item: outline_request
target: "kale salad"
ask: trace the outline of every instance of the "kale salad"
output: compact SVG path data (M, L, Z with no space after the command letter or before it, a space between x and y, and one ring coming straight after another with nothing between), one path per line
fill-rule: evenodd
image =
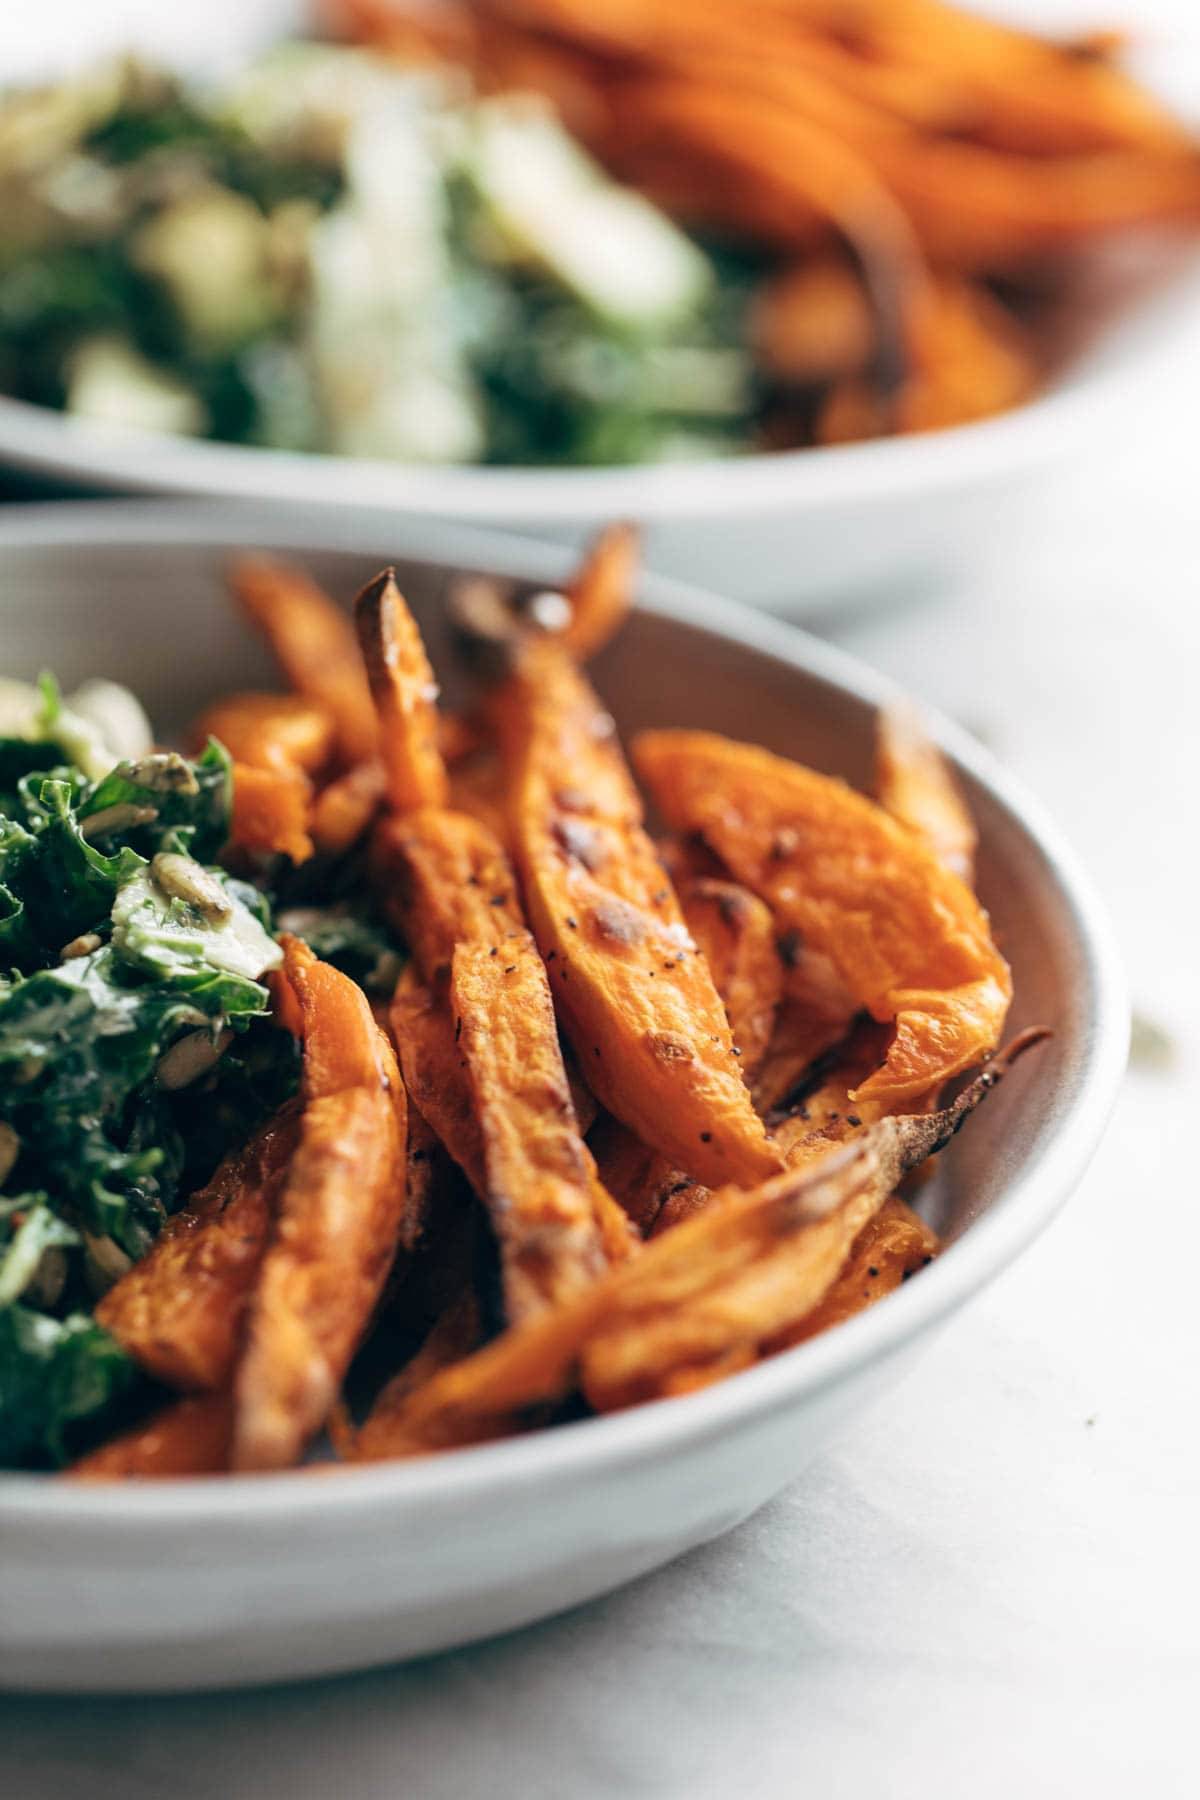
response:
M153 1399L152 1385L92 1315L97 1300L144 1254L174 1211L210 1177L222 1157L297 1091L300 1062L295 1038L273 1022L267 978L283 957L273 933L272 900L285 898L281 858L235 876L218 860L229 837L233 788L230 755L213 739L193 758L156 748L137 700L113 683L94 680L65 702L51 677L36 687L0 681L0 1466L54 1468ZM295 906L286 924L358 980L394 980L395 950L366 911L344 898L332 906Z
M613 182L534 95L477 96L461 69L401 67L365 49L295 41L217 85L193 89L174 76L133 62L105 62L52 86L0 97L0 392L91 420L245 444L422 463L615 464L733 453L753 446L763 401L743 322L756 272L748 259L708 251L646 198Z

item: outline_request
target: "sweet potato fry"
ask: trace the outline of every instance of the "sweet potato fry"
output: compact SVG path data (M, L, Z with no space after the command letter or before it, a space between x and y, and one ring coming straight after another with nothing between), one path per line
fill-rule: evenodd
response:
M390 1020L405 1085L411 1101L450 1156L461 1169L478 1195L486 1188L481 1137L463 1059L455 1042L450 1012L421 981L411 962L403 972L391 1004Z
M408 1399L442 1370L457 1363L480 1347L484 1334L478 1299L473 1289L466 1287L449 1303L433 1325L420 1348L381 1390L348 1450L347 1460L375 1460L392 1456L392 1437L400 1426Z
M236 1374L232 1466L241 1470L280 1468L294 1463L329 1411L349 1362L378 1302L396 1250L404 1206L405 1096L390 1047L375 1023L366 999L354 984L294 939L284 939L286 976L299 1001L304 1023L304 1106L299 1143L279 1199L277 1219L248 1316L246 1346Z
M302 771L294 767L259 768L235 762L233 773L233 800L230 841L233 846L252 855L285 855L298 865L313 855L313 842L307 827L311 785Z
M986 916L969 890L900 824L842 783L757 749L702 732L644 733L634 748L638 767L669 823L681 830L700 831L738 878L771 906L778 924L829 956L856 1000L879 1021L894 1021L895 1033L884 1064L862 1084L855 1097L896 1104L923 1094L988 1053L998 1040L1011 996L1011 974L992 941Z
M774 923L767 908L745 889L727 881L699 876L679 888L684 917L709 968L726 1013L746 1081L752 1079L770 1039L784 974L775 943ZM712 1190L693 1180L667 1158L647 1150L627 1129L610 1120L602 1145L601 1176L608 1181L610 1164L621 1206L644 1235L653 1235L706 1206Z
M510 787L514 843L533 931L547 965L557 1010L596 1097L643 1139L701 1180L755 1182L777 1166L733 1054L728 1023L703 958L697 954L669 880L642 826L640 803L614 737L611 721L560 645L547 637L529 642L515 673L496 696L495 708Z
M977 834L963 794L941 753L925 733L915 708L899 704L880 710L877 721L876 758L876 793L885 810L920 836L939 860L968 885L972 884Z
M899 1287L908 1276L926 1265L938 1253L938 1236L898 1195L892 1195L856 1239L846 1263L816 1309L763 1346L768 1355L810 1338L866 1309Z
M869 367L877 338L871 305L860 278L846 260L829 255L793 265L768 281L756 295L749 322L750 341L761 367L772 379L797 386L861 375Z
M1200 159L1194 147L1150 157L1123 149L1058 157L1016 156L973 143L929 141L898 144L887 160L887 182L910 219L925 250L934 259L955 269L1001 271L1016 268L1056 249L1068 248L1139 225L1195 225L1200 218Z
M675 1165L644 1143L619 1120L608 1114L602 1114L589 1138L601 1181L616 1198L625 1214L640 1235L647 1236L672 1188L693 1185Z
M403 1097L393 1052L384 1034L378 1029L363 991L337 969L322 960L299 938L285 934L280 940L284 953L283 975L299 1001L303 1043L303 1082L306 1101L354 1087L382 1090L396 1101L399 1115L403 1110Z
M133 1479L173 1478L221 1474L228 1470L232 1419L232 1402L228 1390L184 1397L82 1458L65 1471L65 1479L94 1482Z
M538 958L526 959L527 936L512 868L492 833L472 817L432 808L382 820L372 843L372 882L387 911L407 939L428 992L411 977L401 982L393 1007L392 1024L407 1082L415 1100L483 1199L488 1200L496 1176L482 1158L482 1140L475 1121L481 1097L476 1091L473 1105L461 1072L466 1056L461 1009L443 1007L453 959L475 952L488 963L481 975L487 980L498 970L507 972L499 998L509 999L508 973L521 973L529 1006L519 1021L529 1068L538 1067L546 1082L542 1099L560 1082L570 1092L543 966ZM630 1240L624 1219L597 1177L572 1109L570 1129L588 1198L587 1215L599 1236L594 1239L608 1255L627 1253ZM509 1304L525 1304L527 1284L516 1270ZM508 1225L496 1218L503 1253ZM506 1210L504 1218L516 1227L521 1221ZM543 1271L548 1281L560 1278Z
M403 1251L412 1252L425 1234L437 1181L438 1139L433 1129L414 1105L409 1109L406 1150L405 1200L399 1235L400 1246Z
M739 1050L744 1080L752 1082L767 1050L783 988L783 969L776 945L775 925L769 910L754 894L732 882L698 878L680 889L680 900L687 926L706 960L727 1015L735 1046Z
M388 1454L407 1455L477 1441L519 1427L528 1408L560 1399L581 1385L596 1404L623 1405L660 1391L679 1370L762 1345L788 1324L811 1312L834 1282L854 1241L906 1171L946 1143L1022 1052L1043 1034L1031 1032L1005 1051L944 1112L916 1118L891 1118L810 1168L788 1171L751 1190L726 1189L702 1215L668 1233L570 1302L540 1314L439 1375L411 1395L389 1431Z
M655 1238L670 1230L706 1209L712 1201L712 1191L694 1182L684 1180L676 1183L663 1195L657 1213L647 1234L651 1238Z
M233 1371L243 1317L259 1272L278 1195L298 1138L298 1107L289 1105L255 1135L244 1149L227 1156L208 1185L169 1220L151 1250L126 1273L96 1305L96 1318L145 1372L166 1385L186 1390L212 1390L226 1386Z
M577 662L587 662L616 633L631 607L640 551L640 536L635 526L620 523L601 532L590 546L567 590L572 613L560 641Z
M316 848L325 855L340 856L350 850L369 829L383 800L385 789L385 776L382 763L376 758L353 766L322 788L313 801L310 822L311 833Z
M453 959L449 996L455 1032L471 1086L480 1131L486 1187L483 1194L499 1243L506 1315L514 1323L594 1282L607 1264L591 1191L595 1168L578 1130L561 1056L545 969L530 934L523 932L499 948L478 942L458 944Z
M669 1391L678 1372L685 1372L687 1387L698 1386L701 1367L711 1365L713 1380L725 1375L729 1356L760 1351L785 1324L812 1311L835 1282L861 1232L877 1214L904 1173L940 1149L992 1085L993 1077L984 1076L941 1114L887 1118L813 1165L791 1171L760 1190L765 1205L754 1222L759 1234L748 1255L745 1237L715 1279L694 1284L693 1269L681 1272L690 1289L684 1301L672 1288L668 1304L649 1304L624 1316L619 1308L590 1335L581 1359L580 1387L595 1408L606 1411ZM671 1243L692 1232L700 1234L721 1205L720 1199L705 1213L659 1242ZM798 1209L807 1226L795 1240Z
M447 776L440 749L436 704L438 689L417 626L396 585L393 569L384 571L360 592L355 607L356 630L380 723L382 755L390 804L399 812L446 804Z
M1066 45L1044 40L968 10L961 10L930 0L907 0L901 5L873 6L870 17L857 19L865 51L901 64L947 71L971 93L975 103L974 134L997 147L1044 156L1118 148L1158 151L1177 147L1185 138L1183 127L1085 41Z
M466 942L495 946L525 929L514 872L499 843L489 830L472 817L432 807L403 815L382 818L372 838L370 865L371 884L389 918L407 941L425 982L439 992L443 990L456 944Z
M864 1082L886 1057L889 1029L863 1016L839 1044L820 1057L811 1070L808 1080L789 1096L783 1116L774 1124L773 1139L792 1167L811 1159L901 1107L887 1098L857 1099ZM928 1111L928 1094L903 1102L903 1110L912 1113Z
M289 685L297 692L321 704L335 721L340 755L348 767L372 757L378 740L378 725L352 621L299 567L264 557L239 558L229 572L231 589L246 615L266 639Z
M843 1039L850 1027L853 1011L828 1011L811 1003L808 999L786 996L777 1013L772 1038L753 1085L754 1102L760 1114L769 1119L777 1110L786 1108L790 1098L805 1082L814 1066Z
M929 304L916 320L916 334L910 344L912 371L895 398L894 425L901 433L930 430L983 418L1016 406L1031 395L1038 383L1039 370L1026 335L1009 312L976 281L945 274L935 276Z
M235 761L261 769L297 768L309 775L317 775L327 764L334 748L335 726L326 707L299 694L236 693L209 706L196 723L193 736L200 745L211 735L223 744Z
M394 1103L384 1091L355 1087L315 1098L305 1107L298 1150L281 1199L277 1227L263 1263L259 1285L249 1313L246 1349L236 1375L233 1467L245 1471L291 1467L323 1422L383 1288L396 1247L401 1207L401 1173Z
M498 842L507 849L509 840L509 821L507 809L503 766L498 756L491 749L483 749L467 757L450 771L449 786L449 807L454 811L467 814L484 826Z

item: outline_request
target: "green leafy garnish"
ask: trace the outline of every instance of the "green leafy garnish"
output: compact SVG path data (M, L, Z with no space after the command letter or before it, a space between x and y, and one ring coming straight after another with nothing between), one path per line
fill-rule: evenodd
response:
M269 1024L263 974L280 960L263 895L206 864L228 837L232 792L230 758L213 742L195 762L166 752L119 764L95 780L64 758L71 715L59 706L56 686L46 679L35 727L46 741L0 740L0 777L6 810L0 816L0 1190L0 1266L0 1462L56 1463L74 1452L88 1428L133 1392L137 1377L126 1356L84 1311L105 1279L148 1248L170 1212L208 1177L231 1143L241 1142L297 1088L299 1054L292 1038Z
M80 1240L78 1233L50 1209L45 1194L19 1196L0 1202L0 1308L18 1300L37 1277L45 1252L51 1249L77 1246Z
M132 1388L137 1378L135 1367L120 1346L86 1313L76 1311L60 1319L18 1304L0 1308L0 1464L61 1464L71 1455L69 1439L72 1428L84 1421L96 1421Z
M236 1026L266 1009L265 989L217 968L194 968L185 984L141 981L109 946L20 980L0 1002L0 1113L25 1145L38 1185L56 1194L94 1234L110 1236L132 1256L146 1250L174 1197L163 1190L160 1149L130 1147L130 1106L133 1094L151 1079L160 1058L184 1031Z
M280 929L301 937L320 958L338 968L366 990L391 997L404 960L404 951L383 921L349 902L341 902L327 906L293 906L280 916Z

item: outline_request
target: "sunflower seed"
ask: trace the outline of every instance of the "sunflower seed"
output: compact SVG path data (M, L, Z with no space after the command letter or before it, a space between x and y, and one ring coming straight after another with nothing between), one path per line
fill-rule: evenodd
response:
M164 892L193 906L206 918L212 921L225 921L233 915L233 903L218 880L193 859L175 852L160 852L152 859L151 876Z
M232 1040L233 1032L224 1030L214 1040L207 1031L198 1031L181 1038L160 1057L156 1069L156 1079L160 1087L173 1091L189 1086L214 1067Z
M129 780L136 785L158 792L193 796L199 792L199 784L192 768L186 760L175 751L151 753L130 764L126 772Z
M100 948L103 940L96 932L87 932L76 937L63 947L60 953L60 960L71 960L86 956Z
M79 827L81 835L88 841L153 822L158 816L158 808L123 801L102 809L81 821Z

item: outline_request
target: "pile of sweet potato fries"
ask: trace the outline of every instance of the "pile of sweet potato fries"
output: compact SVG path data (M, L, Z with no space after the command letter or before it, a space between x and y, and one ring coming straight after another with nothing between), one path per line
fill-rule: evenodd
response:
M432 57L466 66L484 91L532 91L546 97L610 172L646 193L689 227L766 252L769 271L751 315L750 338L775 403L768 409L768 442L826 444L966 423L1020 404L1046 375L1052 296L1070 291L1071 252L1132 227L1200 224L1200 148L1191 132L1116 65L1122 39L1111 31L1055 43L935 0L452 0L324 0L320 13L330 29L409 57Z
M198 729L221 733L236 762L232 859L305 861L345 893L350 868L396 927L408 952L391 1004L378 1004L293 936L273 985L276 1016L302 1043L302 1093L223 1164L99 1304L97 1318L147 1373L181 1398L75 1466L87 1478L283 1469L295 1465L325 1431L345 1461L398 1457L479 1442L698 1388L822 1330L887 1294L936 1252L936 1238L896 1190L956 1130L1029 1038L995 1057L1011 995L1010 975L970 884L975 835L957 784L907 713L880 719L877 800L764 750L699 731L651 730L632 744L635 766L668 831L653 842L612 722L581 667L621 623L636 579L636 537L622 526L602 534L564 595L522 595L476 579L456 597L461 630L486 676L470 715L445 715L418 627L388 570L363 589L351 619L295 568L256 559L234 570L237 600L268 640L292 692L234 695L208 709ZM984 1071L947 1105L945 1085L983 1061Z

